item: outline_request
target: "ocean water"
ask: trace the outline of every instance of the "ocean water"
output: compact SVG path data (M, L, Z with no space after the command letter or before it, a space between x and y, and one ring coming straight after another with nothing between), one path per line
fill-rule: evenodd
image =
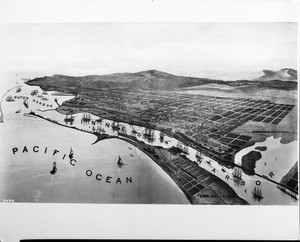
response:
M16 202L75 203L132 203L177 204L189 204L188 200L183 193L165 172L145 154L128 143L119 139L107 139L92 145L96 139L95 135L63 127L47 121L37 118L23 116L24 112L24 107L22 99L12 102L2 102L2 109L4 116L4 123L0 123L0 201L12 199ZM125 165L121 168L117 167L118 154L122 159ZM75 161L70 164L69 153L72 146ZM53 175L49 174L53 167L53 162L56 162L57 172ZM28 96L28 92L23 88L21 93L16 95ZM29 109L35 109L33 102L29 102ZM86 174L87 170L92 172L91 177ZM15 113L18 109L22 109L21 113ZM55 115L55 111L50 111L51 115ZM71 97L60 97L62 99Z

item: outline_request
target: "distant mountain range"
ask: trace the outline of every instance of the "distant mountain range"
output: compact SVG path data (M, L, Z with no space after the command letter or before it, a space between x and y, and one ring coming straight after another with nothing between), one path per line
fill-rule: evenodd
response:
M190 73L185 73L185 75L190 76L194 76L211 79L221 80L226 81L247 80L273 80L275 79L284 81L288 80L289 81L297 81L297 71L293 69L289 68L285 68L278 71L265 70L259 71L251 71L229 72L225 72L210 70L206 71L202 71Z
M262 76L257 79L257 80L262 81L281 80L282 81L297 81L297 71L293 69L287 68L285 68L278 71L263 70L263 71L265 75Z
M164 90L179 89L199 86L209 84L221 84L240 88L243 86L254 88L274 88L288 90L297 90L297 71L287 68L276 71L264 70L261 76L250 80L242 79L244 80L228 81L205 78L182 76L173 75L165 72L154 70L150 70L133 73L119 73L107 75L95 75L75 77L62 75L45 76L41 78L37 78L27 81L27 84L32 85L37 85L46 90L68 90L74 93L80 93L79 89L104 89L102 88L115 89L137 90L141 89L146 90Z
M206 71L201 71L189 73L182 73L182 75L199 77L212 79L219 80L229 81L242 80L251 80L256 79L260 77L264 74L263 71L245 71L233 72L229 72L210 70L204 70Z

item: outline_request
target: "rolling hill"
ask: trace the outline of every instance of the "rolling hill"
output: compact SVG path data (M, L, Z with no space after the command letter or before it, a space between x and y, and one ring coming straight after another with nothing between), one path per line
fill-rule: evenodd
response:
M26 82L29 85L36 85L45 90L67 91L75 94L80 93L80 89L120 89L129 91L146 90L180 90L184 88L202 87L203 86L212 84L226 86L233 88L232 93L236 90L240 92L248 92L253 90L268 89L297 90L297 71L287 68L276 71L264 70L265 75L253 80L248 80L226 81L204 78L189 77L183 76L179 76L156 70L150 70L133 73L118 73L106 75L73 76L59 75L47 76L30 80Z
M82 88L91 88L95 89L102 88L119 88L133 90L141 89L146 90L167 90L186 87L198 86L211 83L224 83L223 81L200 78L178 76L163 72L155 70L150 70L134 73L119 73L107 75L101 75L97 76L95 75L89 76L75 77L62 75L44 76L46 77L36 78L25 82L30 85L36 85L41 86L42 89L49 90L53 88L57 90L57 87L73 89Z

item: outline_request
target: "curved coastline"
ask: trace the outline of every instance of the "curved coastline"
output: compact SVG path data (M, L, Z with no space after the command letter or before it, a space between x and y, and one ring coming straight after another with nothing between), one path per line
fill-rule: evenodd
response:
M99 135L96 133L82 129L65 125L60 122L52 121L47 118L45 118L41 116L40 118L42 118L46 120L60 125L64 127L72 128L76 130L85 132L90 134L94 134L98 138L91 144L95 144L102 140L115 138L118 139L123 140L134 145L136 147L140 149L139 147L137 147L140 142L145 145L147 145L152 148L151 149L155 148L155 146L145 143L141 140L138 140L138 143L130 143L133 142L133 137L129 136L129 138L125 139L121 136L104 134ZM119 121L123 123L127 123L129 125L133 125L142 126L142 128L147 128L147 124L146 127L144 122L128 122L127 118L124 120L118 120L113 118L108 114L109 117L104 117L109 121L114 121L118 122ZM165 132L165 134L173 138L178 141L180 141L176 135L176 133L173 133L169 130L160 129L159 127L148 126L148 128L155 129L159 131ZM81 111L73 112L73 114L75 114L85 112L89 112L89 113L94 115L95 116L102 117L102 115L97 114L97 110L86 107L87 108L82 108ZM240 151L246 147L254 145L254 144L259 141L253 141L246 143L244 147L240 147ZM157 163L158 162L153 155L153 154L145 152L145 150L142 150L145 154L150 157L153 161ZM218 177L214 176L219 179L226 185L236 193L236 191L228 184ZM66 114L66 112L61 112L64 110L60 110L58 106L55 110L55 111L61 113ZM174 180L171 175L169 175L162 165L158 165L171 177ZM213 162L217 162L218 161L213 161L214 159L213 157L207 156L206 158L210 159L211 158ZM183 190L181 185L175 181L176 184ZM194 163L193 160L187 159L191 162L189 163ZM268 137L264 136L263 138L265 141ZM195 147L189 146L193 149L194 148L197 150ZM188 145L190 144L186 144L183 142L184 145ZM235 156L233 156L234 160ZM205 152L204 155L206 155Z
M145 154L150 158L172 179L185 195L192 205L193 204L200 204L194 197L190 195L187 191L180 183L176 177L172 176L168 171L168 170L164 168L161 161L154 156L153 153L149 152L149 150L143 148L150 146L149 145L141 141L137 140L135 141L133 137L124 137L117 135L119 136L113 137L112 136L106 137L102 137L96 142L106 139L119 139L127 142L131 144L137 148ZM231 201L232 199L231 203L229 203L220 197L219 196L220 201L222 204L249 205L247 201L240 197L238 195L228 184L223 182L221 179L216 176L214 178L219 182L223 184L224 186L223 188L232 196ZM160 146L151 146L156 148L159 149L163 148ZM209 189L212 193L216 193L210 187ZM184 158L190 162L193 162L187 158ZM194 176L192 174L188 173L190 176ZM144 146L146 147L140 147L142 146L140 145ZM205 203L201 205L206 205ZM102 136L101 134L98 136ZM196 177L193 178L197 179ZM214 195L217 196L219 195Z
M19 85L17 86L16 86L12 88L11 88L4 93L0 101L0 123L3 123L4 121L4 115L2 111L2 107L1 107L4 96L8 94L11 90L21 87L23 86Z
M143 142L138 140L134 137L131 137L127 135L119 133L117 136L111 136L107 134L94 133L84 130L79 129L75 127L70 127L56 122L43 117L43 116L36 114L32 114L32 115L45 120L64 127L70 128L87 133L95 135L98 138L91 144L94 145L102 140L109 139L119 139L131 144L137 148L145 154L161 168L174 182L180 189L184 194L191 204L203 204L198 201L192 196L186 190L176 177L171 175L168 170L163 166L162 162L153 155L153 153L149 152L150 147L153 149L159 149L163 147L159 146L150 146ZM231 197L226 201L219 196L219 204L231 204L248 205L250 204L237 195L237 193L226 183L216 176L213 177L220 183L221 183L223 188L229 193ZM218 196L211 188L207 187L207 188L211 193L216 194L213 196ZM187 158L186 158L190 163L194 163ZM196 166L200 169L204 169L198 166ZM208 171L203 170L204 173ZM204 205L208 203L203 203Z

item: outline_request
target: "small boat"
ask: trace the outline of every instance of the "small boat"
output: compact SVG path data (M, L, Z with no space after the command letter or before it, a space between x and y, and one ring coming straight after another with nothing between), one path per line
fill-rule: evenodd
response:
M9 97L8 95L6 99L4 99L8 102L11 102L15 100L13 98L10 94Z
M55 174L57 170L56 166L56 162L53 162L53 167L51 171L50 172L51 175L54 175Z
M24 99L23 103L26 108L28 108L29 107L27 99Z
M70 146L70 150L69 157L71 159L73 159L73 155L74 156L72 148Z
M38 90L32 90L31 93L32 97L33 96L38 94Z
M117 165L121 168L124 164L122 161L121 157L119 155L118 158Z
M57 105L60 106L59 102L58 104L58 99L56 97L54 100Z

